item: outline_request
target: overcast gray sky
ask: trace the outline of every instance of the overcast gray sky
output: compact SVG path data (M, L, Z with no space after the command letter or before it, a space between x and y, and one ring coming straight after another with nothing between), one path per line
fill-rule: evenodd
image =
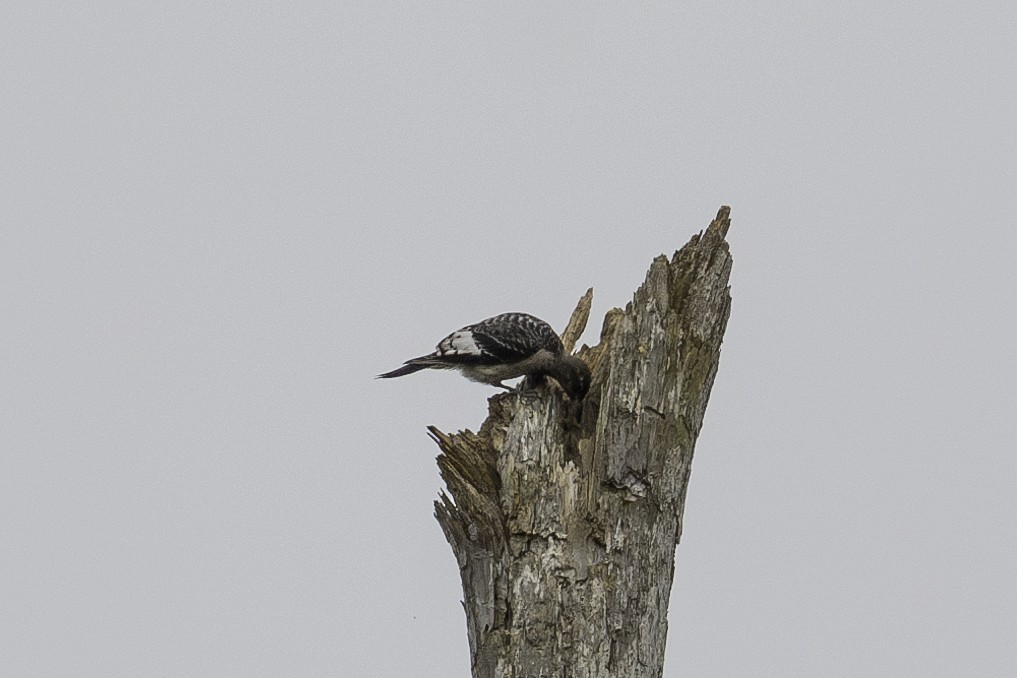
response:
M503 311L530 311L561 329L581 292L596 287L591 342L608 307L626 304L653 256L681 246L726 204L732 205L733 307L719 374L696 453L672 598L665 676L1017 676L1017 124L1017 4L1010 2L557 3L199 2L48 3L13 0L0 9L0 671L3 677L469 677L458 568L431 513L440 482L425 424L452 430L480 426L491 389L439 372L379 383L371 377L431 348L449 330Z

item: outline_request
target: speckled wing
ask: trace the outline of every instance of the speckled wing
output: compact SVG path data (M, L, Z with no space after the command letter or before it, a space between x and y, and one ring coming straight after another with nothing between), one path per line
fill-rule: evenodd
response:
M563 354L563 345L556 332L545 322L531 315L522 313L506 313L485 320L461 329L461 333L468 333L479 354L491 362L502 363L510 363L525 359L543 349L555 354Z
M502 380L520 376L536 366L525 361L541 351L557 356L564 355L564 348L558 335L547 323L531 315L522 313L506 313L466 326L444 338L433 353L406 361L403 366L378 376L382 378L400 377L424 369L461 369L468 378L497 385Z

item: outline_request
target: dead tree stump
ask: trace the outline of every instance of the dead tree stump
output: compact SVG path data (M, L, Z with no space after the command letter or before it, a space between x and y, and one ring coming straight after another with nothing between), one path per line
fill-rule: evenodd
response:
M662 675L669 597L693 452L719 363L721 343L730 311L729 277L732 263L726 238L730 209L724 206L709 227L668 259L662 255L652 262L645 281L624 310L612 309L605 318L599 344L578 351L593 371L593 381L578 420L565 398L554 386L491 397L489 415L477 434L466 431L451 435L429 428L441 451L437 461L448 490L436 502L436 515L460 565L474 678L642 678ZM562 337L570 351L585 326L592 296L586 293Z

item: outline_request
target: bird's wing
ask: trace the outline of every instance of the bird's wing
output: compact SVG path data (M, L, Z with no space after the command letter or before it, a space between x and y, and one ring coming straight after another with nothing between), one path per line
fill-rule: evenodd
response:
M428 357L451 362L474 362L490 360L491 356L480 346L475 337L474 333L470 327L465 327L449 335L438 344L435 352Z
M558 356L564 352L561 340L552 328L545 322L531 315L520 313L505 313L468 326L449 335L439 343L433 353L406 361L403 366L378 376L382 378L398 377L427 368L453 368L474 365L485 365L492 366L509 364L527 359L543 349Z
M474 356L473 360L480 362L508 363L524 359L543 349L556 354L564 352L561 340L552 328L545 322L531 315L520 313L505 313L463 328L450 336L439 345L439 352L445 353L446 348L463 356Z

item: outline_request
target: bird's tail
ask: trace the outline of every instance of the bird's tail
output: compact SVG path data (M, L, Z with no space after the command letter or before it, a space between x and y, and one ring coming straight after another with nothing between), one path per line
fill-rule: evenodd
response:
M392 371L377 375L377 378L391 378L403 376L431 367L439 367L443 365L435 361L433 354L412 359L405 362L404 365Z

